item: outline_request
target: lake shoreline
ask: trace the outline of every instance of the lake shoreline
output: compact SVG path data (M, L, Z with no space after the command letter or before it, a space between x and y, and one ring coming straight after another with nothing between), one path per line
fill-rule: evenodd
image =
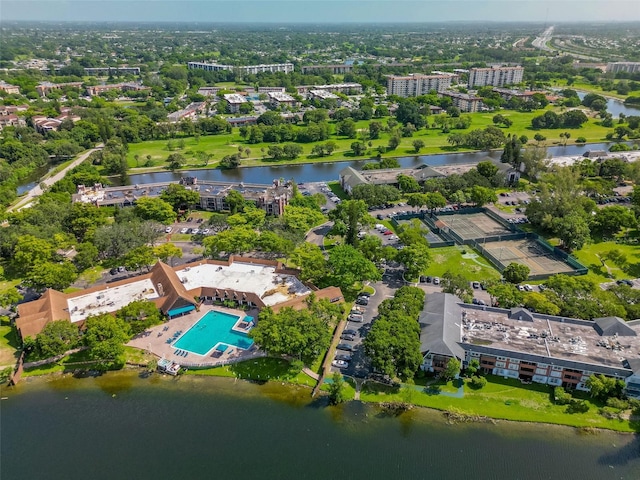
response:
M24 377L20 384L38 384L42 382L48 383L58 379L62 380L66 378L70 379L83 380L112 377L129 373L137 373L140 381L145 380L153 376L168 380L175 379L189 378L199 381L206 381L206 379L220 379L215 381L224 381L235 384L239 382L248 384L277 386L279 388L313 390L307 385L288 382L284 380L278 381L274 380L263 382L257 380L243 379L221 375L209 375L193 373L187 376L181 376L173 377L155 372L151 372L146 368L140 366L128 365L120 370L103 372L91 371L81 371L85 374L79 377L69 372L54 372ZM442 409L410 403L410 408L394 416L401 416L415 410L429 413L442 419L446 424L454 426L477 424L488 424L495 425L505 422L521 426L553 426L568 429L581 434L592 434L609 433L629 435L639 435L635 432L600 427L578 426L540 421L517 420L467 413L453 406L449 409ZM387 401L349 400L342 405L355 404L372 406L386 412L391 412L387 407L396 403ZM10 397L11 390L16 387L5 387L2 392L2 397ZM310 404L315 400L309 395L307 404ZM145 372L148 376L142 376ZM325 392L321 396L326 397Z

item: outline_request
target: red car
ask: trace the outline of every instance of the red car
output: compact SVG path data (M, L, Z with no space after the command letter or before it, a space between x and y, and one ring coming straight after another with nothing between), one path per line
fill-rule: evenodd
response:
M390 230L385 230L387 231L383 232L383 235L393 235L393 232Z

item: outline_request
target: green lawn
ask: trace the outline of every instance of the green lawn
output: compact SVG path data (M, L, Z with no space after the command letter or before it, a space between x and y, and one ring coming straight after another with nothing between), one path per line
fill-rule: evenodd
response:
M12 327L7 317L0 317L0 365L9 365L14 364L18 356L18 348L20 344L15 328Z
M268 357L251 360L235 364L205 369L188 370L186 374L193 375L200 375L230 377L260 381L283 381L313 387L317 382L303 372L291 376L289 372L289 362L283 359L273 358Z
M623 271L620 267L608 259L605 263L614 279L620 279L640 277L640 245L636 244L623 244L610 241L584 245L582 249L573 252L573 256L589 268L589 275L599 282L612 281L607 275L607 268L602 265L599 255L603 255L612 250L617 249L626 255L629 266Z
M517 421L538 422L583 427L595 427L627 432L635 431L629 421L605 418L598 413L599 405L586 398L590 408L587 413L566 414L566 406L554 405L550 399L551 387L535 384L524 386L517 380L488 376L488 383L482 390L474 390L465 385L464 390L464 398L455 398L447 396L430 394L416 391L411 396L411 403L420 406L449 411L469 415L480 416ZM369 402L399 402L406 401L406 396L401 391L387 387L378 387L374 384L366 383L361 394L361 400ZM584 395L578 394L579 398L585 399Z
M500 278L500 273L488 263L489 262L469 247L456 246L431 249L431 255L432 261L430 266L424 274L426 275L442 277L448 271L462 274L468 281L480 281ZM467 252L463 257L462 251Z
M629 95L622 95L618 94L615 90L611 91L604 91L598 84L597 86L580 79L584 77L577 77L577 80L570 86L566 86L566 79L560 79L554 80L558 87L562 87L599 94L604 96L616 98L621 100L625 100ZM619 82L614 80L614 84ZM635 94L638 92L633 92L630 94Z
M155 140L129 144L128 161L132 173L149 171L144 165L149 155L155 169L166 167L166 159L172 153L181 153L187 160L185 167L190 169L215 167L224 156L238 153L238 147L249 148L250 154L244 154L241 165L246 166L270 164L321 162L374 157L377 153L377 147L387 145L391 134L383 132L378 139L372 140L372 145L362 157L353 157L350 146L355 139L331 135L330 139L338 145L336 150L330 157L316 157L311 155L311 150L315 145L325 141L302 144L303 154L296 160L280 160L276 161L265 158L269 143L248 144L240 137L238 128L234 128L231 134L202 136L197 139L190 137L173 139L172 143L177 146L179 142L184 141L184 148L169 150L167 146L168 140ZM449 133L443 133L438 129L429 128L416 132L413 137L402 138L400 144L395 150L384 153L385 157L416 155L412 143L416 138L424 141L425 146L419 153L428 154L469 150L462 148L456 149L450 146L447 141ZM504 110L499 112L513 121L513 125L508 129L504 129L505 134L526 135L532 141L535 133L540 133L547 138L545 145L557 144L561 142L560 134L564 129L535 131L531 127L531 120L534 116L541 115L545 111L527 112L519 112ZM572 143L578 136L583 136L590 142L603 142L610 129L597 125L595 119L590 119L588 123L578 129L569 129ZM450 133L464 133L493 124L494 112L478 112L469 114L472 120L470 128L466 130L454 130ZM197 152L205 152L213 155L211 161L206 165L196 159ZM369 121L363 120L356 123L358 129L367 132ZM374 120L386 122L387 118ZM551 106L547 109L560 110Z
M333 181L335 182L328 182L327 185L330 190L339 198L342 200L347 200L350 198L348 194L343 190L339 182L337 181Z
M84 350L64 357L58 362L36 367L25 369L23 375L26 376L34 376L43 375L71 370L78 368L83 368L83 364L75 364L78 362L90 362L86 364L86 368L90 368L92 364L89 360L88 351Z

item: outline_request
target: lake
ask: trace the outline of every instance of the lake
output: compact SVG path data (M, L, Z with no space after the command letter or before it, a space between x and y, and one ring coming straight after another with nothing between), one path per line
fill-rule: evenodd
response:
M421 479L528 480L557 479L604 480L640 478L640 443L637 436L604 432L589 436L569 428L515 423L447 425L440 413L417 409L394 418L383 414L375 407L355 401L340 407L327 407L323 399L311 401L308 389L272 383L262 385L222 378L194 377L167 378L156 374L142 379L136 371L124 371L93 378L53 377L24 381L16 388L2 390L1 431L2 478L10 480L25 479L232 479Z
M238 182L266 184L278 178L294 179L298 182L318 182L339 181L339 171L349 166L359 169L367 162L359 159L359 161L341 161L287 165L259 166L225 170L220 169L188 170L177 172L164 171L140 174L132 174L128 176L127 183L131 185L160 182L179 181L181 177L191 176L196 177L200 180ZM499 161L502 151L473 152L427 155L398 157L397 159L403 168L413 167L425 164L436 166L468 164L477 163L489 157ZM596 143L598 144L555 146L547 148L548 153L553 156L563 156L582 155L588 150L608 150L612 143ZM111 179L116 184L115 179Z

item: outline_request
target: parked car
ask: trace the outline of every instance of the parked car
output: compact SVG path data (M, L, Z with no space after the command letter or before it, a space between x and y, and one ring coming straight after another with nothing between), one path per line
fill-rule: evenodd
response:
M113 267L115 268L110 269L110 271L109 271L111 275L115 275L119 273L117 267Z
M425 276L420 276L419 280L421 284L422 283L427 283L427 277Z
M352 329L345 329L343 332L343 334L353 335L357 335L357 331Z
M387 230L383 232L383 235L393 235L393 231L389 230Z
M165 228L165 233L167 233L167 234L172 232L172 227L169 226Z
M200 229L198 228L194 228L191 233L195 235L200 233Z
M440 283L440 278L438 277L434 277L433 280L433 284L435 285L439 285Z
M350 314L348 318L349 321L356 323L362 323L363 321L363 316L360 314Z
M335 355L335 360L341 360L347 362L351 361L352 359L352 355L347 353L339 353Z
M355 341L356 338L355 335L352 335L343 333L340 337L341 339L349 341Z
M348 362L343 360L339 360L337 359L332 361L332 366L339 368L347 368L348 366Z
M627 285L631 287L633 286L633 282L627 279L620 279L619 281L618 279L616 283L619 285Z
M201 231L203 232L200 232L204 235L206 235L210 233L210 229L207 228Z
M183 227L180 231L181 234L185 234L187 233L189 229L187 227Z
M358 297L364 297L369 298L371 295L371 293L364 291L358 293Z
M479 289L480 287L480 282L476 281L473 281L472 283L472 287L475 289Z
M356 349L355 348L354 346L350 344L341 343L337 345L337 349L340 350L342 350L352 352Z

